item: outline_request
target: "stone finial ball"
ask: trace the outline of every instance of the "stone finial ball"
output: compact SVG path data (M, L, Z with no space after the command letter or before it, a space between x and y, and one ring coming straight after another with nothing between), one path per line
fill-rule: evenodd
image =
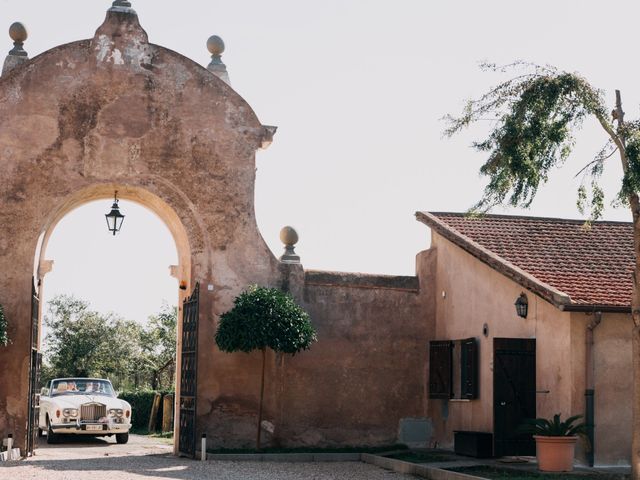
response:
M14 42L25 42L28 37L28 33L25 25L19 22L15 22L10 26L9 30L9 34L11 38Z
M221 56L225 49L225 45L221 37L217 36L218 35L213 35L208 39L207 43L207 47L210 53L213 55Z
M294 246L298 242L299 238L298 234L294 228L290 226L286 226L281 229L280 234L280 238L282 242L285 246Z

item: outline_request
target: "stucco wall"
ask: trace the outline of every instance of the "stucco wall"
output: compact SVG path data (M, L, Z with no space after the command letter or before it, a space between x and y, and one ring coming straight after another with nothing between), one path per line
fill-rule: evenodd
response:
M632 386L633 382L631 369L632 353L631 343L632 323L630 315L622 314L604 313L600 324L594 331L594 368L595 394L595 465L629 465L631 448L632 416ZM576 323L580 323L579 315L576 315Z
M320 272L306 272L303 285L292 283L291 288L311 314L319 339L310 351L283 359L280 389L282 396L278 405L282 421L281 440L287 444L322 445L372 445L389 444L397 442L399 423L402 418L426 418L426 346L433 323L431 304L433 255L428 252L418 255L419 284L416 277L391 277Z
M537 417L548 417L560 412L564 418L570 415L585 415L586 349L587 327L594 322L595 314L562 311L531 292L526 292L529 302L529 314L525 320L517 316L513 304L523 288L514 282L439 235L432 232L432 248L437 252L435 286L436 318L435 339L457 339L476 337L480 345L480 399L456 401L431 400L429 411L434 421L435 433L434 440L444 447L453 447L453 430L493 431L493 337L536 338L536 353ZM593 338L595 406L595 465L629 465L631 434L631 320L629 314L603 313L600 325L595 328ZM581 463L586 462L586 444L580 441L575 455ZM481 330L485 322L489 328L489 335L484 337Z
M117 188L120 198L138 202L160 215L175 237L180 259L178 274L189 286L181 295L187 295L198 281L201 285L199 326L197 434L208 433L210 446L253 446L259 393L260 354L223 354L215 347L214 336L219 316L232 307L234 297L250 283L287 288L310 312L320 339L313 349L292 358L272 355L268 358L265 418L275 423L275 436L265 440L292 445L357 445L395 442L400 418L425 416L426 342L432 336L431 253L419 255L420 283L416 278L326 274L306 275L301 265L281 265L266 246L257 228L254 209L255 150L270 139L271 130L262 126L248 104L225 83L200 66L174 52L150 43L135 14L112 10L94 38L57 47L15 68L0 79L0 219L5 233L0 239L0 302L5 308L12 345L0 349L0 438L12 432L21 448L25 446L30 349L31 285L35 270L37 284L47 280L37 273L39 260L46 259L46 238L67 212L93 199L110 199Z
M445 340L475 337L479 343L479 368L480 386L478 399L450 401L430 399L430 411L435 427L435 439L440 447L453 447L453 430L463 430L493 432L493 338L537 338L536 373L537 390L550 392L537 394L537 416L549 416L555 413L572 414L572 395L573 369L564 367L571 364L571 319L569 313L564 312L528 291L529 313L526 319L517 316L514 305L523 288L434 232L432 236L432 247L436 252L436 326L434 339ZM485 322L488 326L488 337L482 335Z
M149 44L135 14L111 12L93 39L57 47L12 70L0 80L0 218L5 232L0 238L0 302L5 308L12 345L0 349L0 364L5 372L0 378L0 435L13 432L19 445L24 446L27 411L32 276L38 265L37 251L42 242L65 213L87 201L111 197L117 188L120 197L141 203L158 214L174 234L180 255L182 280L188 282L188 294L197 281L202 282L199 369L201 403L220 397L223 380L205 381L216 368L229 360L214 349L212 340L217 316L231 306L234 297L249 283L280 284L279 264L270 252L257 229L254 210L255 152L268 134L246 102L227 85L202 67L170 50ZM243 377L239 375L233 386L241 391ZM243 370L244 364L238 360L235 370Z

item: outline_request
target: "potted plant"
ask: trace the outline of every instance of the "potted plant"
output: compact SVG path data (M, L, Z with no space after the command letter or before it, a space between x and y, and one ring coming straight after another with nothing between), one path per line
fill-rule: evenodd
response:
M574 423L582 417L582 415L573 416L562 422L560 418L560 414L555 414L551 420L540 418L528 420L519 430L523 433L532 433L536 443L538 470L548 472L568 472L573 470L573 463L575 451L575 445L579 436L585 435L586 427L585 423Z

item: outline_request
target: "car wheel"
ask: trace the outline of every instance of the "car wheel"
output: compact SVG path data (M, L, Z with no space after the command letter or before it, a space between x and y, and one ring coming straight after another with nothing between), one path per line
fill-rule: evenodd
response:
M50 420L48 420L47 441L48 444L53 444L57 443L58 439L58 435L54 433L52 427L51 429L51 424Z
M129 433L127 432L128 433L116 434L116 440L117 444L124 444L128 443L129 437Z

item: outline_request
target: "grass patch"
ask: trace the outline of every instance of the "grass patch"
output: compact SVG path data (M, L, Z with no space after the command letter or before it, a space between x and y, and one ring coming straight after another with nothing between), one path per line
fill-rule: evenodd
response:
M434 451L421 452L409 451L397 453L387 457L413 463L424 463L447 462L452 462L458 460L455 456L447 454L446 452Z
M264 448L259 451L247 448L241 449L231 449L225 448L211 449L207 449L207 453L218 454L245 454L268 453L372 453L372 454L397 450L407 450L406 445L397 444L391 445L375 447L357 447L353 446L345 447L330 447L324 448L294 447L290 448L278 447L268 447Z
M475 466L473 467L447 468L447 470L476 476L486 478L492 480L628 480L632 477L627 474L616 474L606 473L584 472L577 471L570 473L543 473L541 472L489 466Z

